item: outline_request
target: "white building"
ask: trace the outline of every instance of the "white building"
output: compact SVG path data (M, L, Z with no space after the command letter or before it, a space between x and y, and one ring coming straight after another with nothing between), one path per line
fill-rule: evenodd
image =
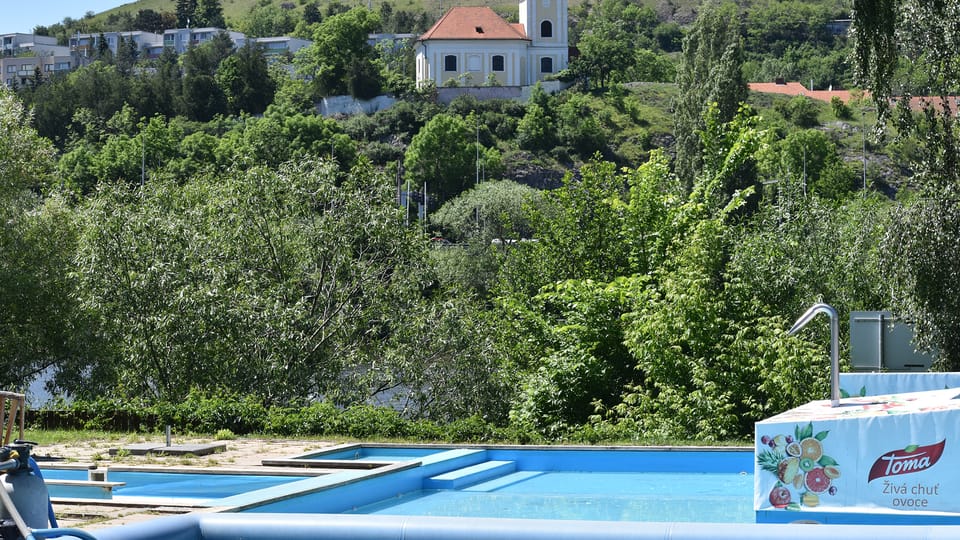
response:
M163 37L158 34L142 31L128 31L120 32L112 31L103 33L83 34L77 34L69 38L69 48L82 58L91 58L95 56L101 45L100 40L102 39L112 54L117 55L121 39L127 42L133 41L142 57L149 58L155 57L150 50L159 48L162 53Z
M196 46L209 41L222 32L226 32L228 36L234 44L235 47L242 47L246 41L246 37L243 33L212 27L206 27L202 28L187 28L169 29L164 31L163 40L163 46L171 48L178 54L184 54L192 46Z
M2 83L9 87L26 85L39 71L41 78L48 78L57 73L68 71L76 65L68 47L64 46L58 46L54 37L29 34L14 33L0 35L0 73L2 73Z
M430 80L440 87L452 79L462 86L482 86L492 77L502 86L525 86L534 84L567 67L569 58L567 0L520 0L519 5L519 23L509 23L488 7L456 7L447 12L438 22L418 39L416 45L416 76L418 85Z
M279 36L275 37L270 37L254 38L253 41L262 48L264 56L271 62L280 59L288 59L299 50L310 45L312 42L308 40L286 36Z

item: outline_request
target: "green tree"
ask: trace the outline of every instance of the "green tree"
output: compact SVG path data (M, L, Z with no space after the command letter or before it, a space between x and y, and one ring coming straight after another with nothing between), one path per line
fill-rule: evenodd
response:
M826 198L842 198L854 189L855 173L842 161L835 143L821 131L812 129L792 132L774 145L768 156L768 161L762 164L768 176L779 178L789 177L794 182L801 183L811 192Z
M779 103L776 108L785 118L797 126L803 128L811 128L820 125L818 116L819 108L813 99L802 95L798 95L787 101Z
M556 116L557 136L561 144L572 149L584 159L590 159L595 153L608 154L607 138L605 133L588 97L582 94L569 94L566 99L556 107Z
M161 33L167 28L164 21L162 14L152 9L139 9L135 18L133 29L156 33Z
M49 83L42 85L34 91L26 94L25 102L34 109L34 122L39 134L61 145L66 144L70 125L78 108L86 109L104 122L122 108L130 93L130 80L119 73L116 66L97 61L71 72L65 78L57 78Z
M528 218L530 208L540 206L541 192L527 186L508 180L482 182L450 200L430 216L432 225L439 227L443 239L457 244L439 243L431 254L442 282L472 290L485 298L496 279L501 251L533 237L533 230Z
M222 61L217 69L216 80L226 98L229 113L239 115L242 111L254 115L263 113L272 101L276 85L270 73L262 49L251 40L232 55Z
M124 76L129 76L137 62L139 55L139 51L135 42L132 38L128 40L121 35L118 39L116 62L118 73Z
M508 180L496 180L481 183L450 200L433 215L433 223L441 228L446 238L458 243L478 236L486 245L495 240L502 245L525 238L532 238L533 230L528 218L529 207L537 207L542 193L534 188Z
M151 117L158 114L168 117L176 116L177 104L182 98L182 81L178 56L171 48L165 48L159 57L151 62L153 70L148 70L132 80L131 96L130 103L136 108L139 115L143 117Z
M181 112L190 119L208 121L217 115L227 113L227 98L223 90L217 83L215 76L221 63L233 53L233 44L228 35L222 31L213 40L190 48L181 60L183 70Z
M612 21L598 21L590 26L581 36L577 46L581 53L574 61L573 70L579 75L595 82L598 88L603 90L616 75L623 72L631 65L633 58L633 51L630 37L621 26Z
M53 373L52 386L63 383L78 371L82 371L94 357L98 342L95 325L76 302L76 284L70 263L75 253L77 230L73 213L60 197L55 196L42 200L35 194L53 184L52 168L55 153L51 144L30 127L30 114L10 90L0 87L0 176L4 179L0 191L0 299L3 322L0 326L0 355L2 366L0 381L3 387L23 392L41 373Z
M459 194L476 182L477 157L477 149L472 130L467 121L458 116L442 113L433 117L412 139L404 157L404 168L406 177L416 186L427 191L430 195L429 205L434 208L438 208L449 199Z
M100 32L97 39L97 48L94 57L95 59L109 64L113 64L114 57L113 53L109 47L109 45L103 32Z
M114 394L170 400L183 399L192 389L248 393L274 404L322 397L339 403L364 402L376 386L369 366L390 354L383 349L384 339L405 326L406 303L419 298L418 236L403 224L389 184L364 168L343 176L332 163L303 162L273 171L262 167L197 178L186 185L156 177L139 191L120 185L104 186L101 195L86 208L78 261L86 305L96 306L120 355L112 380Z
M628 180L617 174L615 165L608 162L592 162L582 167L578 179L568 172L561 188L544 193L542 205L531 209L530 219L537 242L525 243L508 253L499 286L502 295L527 297L535 294L543 285L569 279L590 279L602 282L611 281L617 276L629 273L631 243L626 241L623 224L625 213L625 186Z
M735 216L753 188L747 188L732 197L725 195L730 173L743 169L763 147L764 135L752 121L748 111L742 111L731 123L720 123L715 108L706 120L704 169L692 191L683 203L671 206L659 232L664 236L666 258L650 274L635 274L626 285L632 307L623 315L625 344L636 360L636 384L624 394L622 403L612 409L615 418L628 421L644 432L676 436L693 436L722 439L750 434L757 419L796 403L797 397L807 400L810 394L780 395L783 378L797 379L799 369L826 372L826 362L812 363L812 347L784 339L786 322L772 307L757 301L751 290L729 276L730 253L736 248ZM806 377L803 390L819 393L824 390L826 378Z
M634 63L628 71L629 80L634 81L659 82L671 82L676 80L676 67L668 58L664 56L647 49L639 49L634 52Z
M588 79L590 83L595 83L598 88L603 89L611 82L622 81L634 58L633 50L653 47L653 30L657 24L657 15L651 8L642 6L637 3L623 0L603 0L590 6L587 15L579 25L575 25L571 32L576 39L576 44L581 54L573 62L571 68L574 73Z
M226 23L223 16L223 12L220 0L197 0L195 12L196 21L194 23L196 27L201 27L226 28Z
M532 88L524 116L520 121L517 128L517 142L520 148L532 150L550 150L557 142L555 122L551 97L544 90L538 82Z
M305 23L311 24L318 23L322 21L322 16L316 2L311 2L304 6L303 16Z
M297 52L295 64L299 73L312 78L316 97L351 93L355 97L375 95L379 90L381 82L378 75L380 70L376 63L375 49L367 42L367 36L378 28L379 20L376 14L360 7L328 17L315 28L312 38L313 43Z
M740 16L736 6L729 3L721 5L712 0L702 5L696 21L684 40L683 51L677 71L678 96L674 109L674 132L676 139L675 170L682 181L690 187L702 168L703 151L699 134L705 127L705 112L712 103L716 103L721 123L732 120L737 113L740 103L747 99L747 87L741 72L743 48L740 32Z
M660 24L654 29L654 38L659 49L664 52L677 52L682 51L683 31L678 23L672 21Z
M958 125L953 100L948 97L960 84L960 69L954 61L959 50L954 2L882 2L858 0L854 4L854 33L858 80L872 91L881 122L889 118L891 100L900 104L895 125L900 137L910 137L916 146L913 165L918 194L898 210L895 222L885 242L895 286L894 299L901 314L917 322L920 346L935 346L939 352L938 367L947 370L960 370L960 309L956 288L960 264L954 254L960 238L960 145L957 140ZM918 72L928 84L925 93L940 97L927 100L920 113L908 109L908 95L896 100L892 90ZM906 70L898 72L898 65L906 66Z
M180 28L197 27L195 19L195 13L197 8L198 0L176 0L176 7L177 27Z
M244 19L240 29L249 37L264 37L288 35L294 30L296 23L292 11L283 9L274 4L265 4L259 3L251 7L250 11ZM304 9L305 18L310 5L306 5ZM312 9L316 9L315 4Z

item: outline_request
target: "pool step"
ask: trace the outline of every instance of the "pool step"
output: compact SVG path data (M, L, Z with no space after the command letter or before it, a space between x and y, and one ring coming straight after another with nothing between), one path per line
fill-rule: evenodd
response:
M522 482L541 475L546 474L542 471L517 471L512 473L467 487L462 491L477 492L492 492L511 485Z
M451 471L425 479L423 489L456 489L504 475L512 473L516 470L516 463L512 461L495 461L491 460Z

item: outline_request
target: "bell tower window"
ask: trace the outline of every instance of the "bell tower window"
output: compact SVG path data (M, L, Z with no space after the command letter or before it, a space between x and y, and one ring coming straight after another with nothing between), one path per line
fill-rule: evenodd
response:
M548 20L546 20L541 23L540 30L540 38L552 38L553 34L552 23Z

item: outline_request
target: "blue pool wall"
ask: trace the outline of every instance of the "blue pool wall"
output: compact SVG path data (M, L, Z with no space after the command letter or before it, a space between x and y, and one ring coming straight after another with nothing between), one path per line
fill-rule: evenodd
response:
M588 448L559 449L555 447L531 452L531 448L459 448L429 455L408 464L400 463L374 471L347 471L218 500L218 506L230 506L232 510L254 513L341 513L382 500L395 494L423 489L425 479L450 471L489 461L514 461L518 470L617 472L628 471L753 473L753 448L691 449L639 448L631 449ZM326 491L336 486L336 497Z
M935 525L871 526L804 524L653 523L532 520L473 518L284 514L234 514L191 514L157 519L152 521L95 531L98 540L292 540L550 540L564 539L597 540L809 540L840 538L847 540L901 540L907 538L922 538L930 540L957 539L957 527Z
M450 448L444 447L428 446L414 447L377 446L349 444L318 452L314 452L298 456L292 459L315 460L362 460L366 459L375 460L384 459L396 461L401 460L408 460L425 457L433 454L443 452Z

